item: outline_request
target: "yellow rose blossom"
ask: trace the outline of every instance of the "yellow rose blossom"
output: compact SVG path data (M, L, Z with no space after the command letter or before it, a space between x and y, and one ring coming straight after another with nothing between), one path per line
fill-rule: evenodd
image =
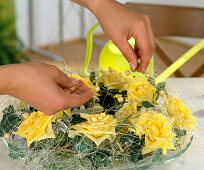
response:
M120 120L121 121L125 120L127 118L131 115L131 117L136 115L137 111L137 103L131 103L133 104L127 103L125 103L122 108L119 109L115 114L116 119Z
M152 84L147 81L149 80L142 78L138 77L134 77L136 78L131 79L130 83L125 86L125 87L127 91L128 99L134 101L132 102L137 102L138 106L139 105L143 102L141 101L147 101L152 102L153 98L153 94L155 93L156 89L156 88L152 86Z
M117 124L116 120L112 115L108 115L104 113L98 114L85 114L81 113L81 117L87 120L86 122L79 123L71 127L70 129L74 129L69 131L69 137L74 138L76 135L83 134L91 140L97 145L97 148L104 140L108 139L111 141L113 140L116 135L115 130L116 124Z
M105 87L107 87L109 89L115 89L120 91L124 91L125 90L124 86L129 83L130 79L133 79L129 76L128 76L124 73L118 73L112 69L110 68L109 67L108 71L100 71L102 72L102 76L99 79L100 82L104 83Z
M95 87L93 83L91 82L89 78L83 78L78 75L74 74L71 75L67 74L67 76L74 78L78 80L82 80L84 83L84 84L88 86L90 90L94 93L94 96L93 97L98 100L100 100L98 98L99 94L95 91Z
M141 138L142 135L145 134L145 145L142 151L142 154L146 154L150 152L154 151L159 148L162 148L165 155L168 149L175 149L172 140L175 136L175 135L172 131L172 120L168 120L168 118L162 114L156 112L152 110L150 110L146 112L142 112L139 117L133 118L130 119L130 121L134 127L135 128L129 128L130 131L132 131Z
M195 119L192 114L192 110L185 105L179 98L176 98L172 96L168 96L170 97L166 97L165 102L166 100L166 104L167 110L171 116L175 117L174 126L180 129L184 129L189 131L194 130L196 130L195 125L197 125Z
M27 146L29 147L32 142L41 140L49 138L55 138L55 135L52 128L52 124L51 123L56 121L58 119L63 119L63 111L59 112L54 115L50 116L45 114L45 113L38 111L36 112L32 112L26 119L22 121L18 128L18 131L14 132L14 134L18 135L25 138L27 141ZM70 109L64 111L68 116L70 116Z

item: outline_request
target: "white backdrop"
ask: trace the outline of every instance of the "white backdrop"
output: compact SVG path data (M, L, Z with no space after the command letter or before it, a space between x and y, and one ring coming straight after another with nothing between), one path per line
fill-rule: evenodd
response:
M57 12L58 4L58 0L34 0L34 18L35 16L34 25L35 30L34 35L34 43L37 45L44 45L50 43L54 43L58 41L58 10ZM67 40L75 39L80 37L80 7L68 0L63 0L64 12L64 39ZM17 24L17 30L18 34L22 39L27 46L29 41L28 30L28 0L15 0L16 4ZM135 2L148 3L161 4L176 5L183 6L204 7L204 0L118 0L123 3L127 2ZM85 24L84 31L85 35L88 30L96 21L95 17L87 10L85 10ZM190 40L190 42L195 42L194 40Z

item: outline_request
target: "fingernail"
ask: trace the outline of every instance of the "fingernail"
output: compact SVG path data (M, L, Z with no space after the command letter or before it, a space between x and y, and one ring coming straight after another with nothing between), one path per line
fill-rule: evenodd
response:
M129 62L130 67L132 72L134 72L136 68L134 64L132 63L134 62Z

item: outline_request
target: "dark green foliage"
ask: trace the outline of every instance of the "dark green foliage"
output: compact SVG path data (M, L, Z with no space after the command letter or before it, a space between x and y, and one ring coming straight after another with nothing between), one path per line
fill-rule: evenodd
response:
M1 138L4 134L5 133L9 133L13 130L15 130L18 125L19 124L21 120L20 119L16 114L16 112L13 106L11 105L10 105L2 111L4 114L1 122L0 123L0 134Z
M19 148L10 143L9 142L8 146L10 153L7 155L14 160L20 158L24 158L25 156L25 152L26 152L25 148Z
M22 112L27 113L31 113L35 111L35 112L38 111L38 110L29 105L25 105L27 106L21 110Z
M105 87L103 83L99 83L100 89L100 91L98 92L100 96L99 97L100 101L97 102L107 111L107 115L108 114L114 115L116 111L120 109L124 104L126 102L119 103L115 97L114 96L118 94L122 96L123 98L127 97L127 91L119 92L119 90L113 89L109 89L108 91L107 87Z
M162 148L158 148L160 149L156 149L155 153L155 157L151 160L155 163L161 160L163 153L163 152Z
M148 82L154 86L155 88L156 82L155 84L155 79L151 77L149 79L148 77Z
M159 97L159 92L160 90L164 90L166 94L167 95L168 95L166 89L165 90L166 82L161 82L157 84L156 87L156 101Z
M88 120L85 119L80 117L80 115L74 114L76 115L72 115L72 117L71 124L74 125L78 123L86 122Z
M179 129L175 127L173 127L173 131L176 135L176 137L178 137L185 136L187 132L185 129Z
M84 104L84 106L86 109L89 108L93 108L94 106L94 98L91 98L89 101Z
M63 117L66 124L69 125L71 121L66 113L63 111Z
M89 77L91 82L94 83L95 79L96 79L96 75L95 71L93 71L91 72Z
M17 37L14 25L15 25L15 19L14 17L10 17L4 18L6 17L0 17L0 65L15 63L18 63L22 61L27 61L28 59L22 54L21 50L23 47L22 48L22 43L18 37ZM6 10L4 7L1 7L0 10L2 12Z
M97 149L95 152L95 150L89 154L88 155L87 157L89 158L92 164L92 168L94 169L98 169L100 167L107 167L111 162L110 158L108 157L112 156L110 152L106 150L102 149Z
M42 149L47 148L47 146L51 146L49 145L53 143L53 139L44 139L42 140L41 140L31 144L31 149L37 150L41 150Z
M123 140L123 143L127 145L128 146L128 150L130 153L130 158L135 164L139 163L137 162L143 159L142 153L142 150L144 146L145 142L145 135L142 135L141 140L138 135L135 135L132 133L129 134L127 134Z
M155 107L151 102L147 101L143 101L141 105L142 106L137 106L137 110L139 111L142 107L145 107L147 109L151 108L155 108Z

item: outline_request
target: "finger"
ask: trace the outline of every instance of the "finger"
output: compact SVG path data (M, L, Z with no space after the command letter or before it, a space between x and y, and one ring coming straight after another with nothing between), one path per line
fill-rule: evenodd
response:
M63 88L67 88L76 87L76 88L82 85L83 83L83 81L79 80L81 81L76 80L75 78L69 77L65 74L64 73L60 73L60 75L59 73L56 79L57 84Z
M135 33L134 36L135 40L136 38L136 47L138 48L138 52L137 52L141 59L141 63L139 65L137 69L137 71L144 73L145 73L146 70L150 60L152 52L151 51L151 46L149 37L147 31L143 30L143 32L140 32L140 33L138 37Z
M155 51L156 45L154 35L152 29L151 23L149 18L150 17L146 16L146 20L148 32L151 44L152 52L153 53L154 49Z
M80 106L87 102L93 95L93 91L92 93L88 88L87 86L85 91L85 89L78 94L74 93L66 93L65 95L67 103L67 107L69 108L76 107Z
M117 47L118 47L129 63L131 70L131 71L135 71L137 67L137 57L133 49L129 43L128 42L127 38L125 37L124 36L123 40L117 43L117 42L115 43Z

